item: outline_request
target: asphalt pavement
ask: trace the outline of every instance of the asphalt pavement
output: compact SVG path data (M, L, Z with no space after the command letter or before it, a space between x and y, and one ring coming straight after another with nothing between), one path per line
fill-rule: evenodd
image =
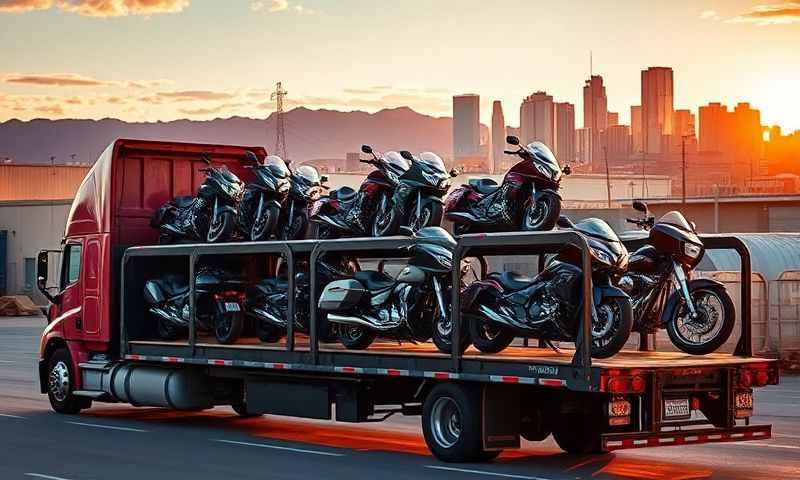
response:
M560 451L551 439L539 443L523 442L523 449L506 452L490 464L444 464L428 454L421 433L418 417L401 417L377 424L347 424L280 417L239 418L229 407L191 413L101 403L77 416L58 415L50 410L46 396L38 392L36 365L39 335L45 324L42 318L0 318L0 479L48 479L52 480L129 479L354 479L377 478L381 480L419 478L464 480L477 479L530 479L551 480L588 478L607 479L800 479L800 377L783 377L780 385L756 390L754 423L772 423L773 438L765 441L654 448L595 456L568 455Z

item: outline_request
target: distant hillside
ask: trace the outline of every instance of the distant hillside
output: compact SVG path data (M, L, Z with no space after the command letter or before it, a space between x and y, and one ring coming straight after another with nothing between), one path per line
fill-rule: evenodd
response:
M0 124L0 157L10 157L20 163L47 163L52 154L58 163L70 161L70 154L76 154L75 161L92 162L108 144L121 137L143 139L250 145L265 145L270 152L274 147L276 123L272 114L267 120L236 117L206 121L181 120L151 123L130 123L114 119L92 120L34 120L25 122L14 119ZM379 150L404 149L412 151L432 150L444 157L450 157L452 150L452 118L438 118L420 114L406 107L382 110L373 114L359 111L345 112L326 110L311 110L301 107L288 112L285 118L287 147L291 158L296 161L324 158L344 158L346 153L358 151L362 143L369 143Z

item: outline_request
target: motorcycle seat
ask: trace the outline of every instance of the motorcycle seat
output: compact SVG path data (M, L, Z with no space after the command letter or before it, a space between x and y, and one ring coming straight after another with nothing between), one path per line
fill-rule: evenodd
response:
M344 186L336 190L333 190L330 194L331 198L337 199L341 202L346 203L351 201L355 199L356 195L356 191L349 187Z
M189 287L184 278L170 275L159 279L153 280L162 290L164 294L167 298L183 294L189 291Z
M374 271L359 271L354 274L354 278L363 284L369 290L380 290L393 285L395 282L393 278L385 273Z
M468 180L468 184L479 193L484 195L489 194L497 190L499 186L496 181L490 178L472 178Z
M190 196L180 196L175 198L173 202L174 202L175 206L179 208L184 208L189 206L194 201L194 197Z
M529 286L534 282L533 278L513 272L504 272L500 273L493 273L489 275L489 278L497 281L505 288L509 290L519 290Z
M288 283L285 279L275 278L268 278L270 279L265 279L254 286L259 292L267 294L272 293L286 291L288 288Z

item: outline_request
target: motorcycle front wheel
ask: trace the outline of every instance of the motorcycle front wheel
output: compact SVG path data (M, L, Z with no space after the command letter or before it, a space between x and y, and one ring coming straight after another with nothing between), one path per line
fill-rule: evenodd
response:
M603 299L600 304L595 306L597 316L596 320L592 325L592 358L609 358L620 351L629 338L633 325L633 313L630 301L626 298L612 297Z
M257 320L256 323L256 335L262 343L276 343L282 338L284 334L283 330L276 326Z
M449 313L444 318L438 308L435 304L433 306L434 310L432 336L433 341L439 351L448 354L452 353L452 344L453 323ZM471 342L469 333L466 328L460 328L459 348L461 353L467 350Z
M695 355L701 355L713 352L722 346L727 340L731 334L735 323L735 309L732 301L724 288L714 289L702 288L691 290L690 294L697 313L697 318L691 318L687 304L683 301L673 311L672 317L667 322L667 332L674 345L684 352Z
M547 191L543 193L537 201L530 200L527 205L523 213L523 217L521 223L521 230L526 231L548 231L553 229L559 217L561 209L561 202L556 194Z
M468 323L470 335L473 345L480 351L484 353L497 353L508 347L515 338L514 333L509 329L488 321L483 317L479 315L470 315Z
M208 243L212 243L223 242L229 239L232 235L235 224L234 214L229 211L225 211L212 218L209 226L206 238Z
M307 222L307 218L302 214L296 214L293 218L287 219L285 225L282 225L279 231L279 238L282 240L296 240L305 238L305 234Z
M271 233L274 229L280 210L276 205L270 205L265 207L260 211L256 211L252 220L249 236L250 241L257 241L268 240Z
M363 350L369 347L376 338L376 333L364 327L353 325L338 324L335 327L338 339L343 346L349 350Z
M436 201L431 201L424 205L420 208L419 217L417 214L417 210L418 206L416 200L412 205L409 211L409 219L408 226L415 232L423 228L431 226L440 226L443 212L442 205Z
M397 233L399 222L399 216L397 211L391 204L390 197L386 194L382 194L375 212L372 227L372 237L379 237L390 236Z

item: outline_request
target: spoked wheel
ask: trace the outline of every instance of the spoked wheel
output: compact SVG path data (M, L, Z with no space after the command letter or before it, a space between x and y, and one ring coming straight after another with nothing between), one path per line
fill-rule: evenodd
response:
M91 407L91 400L87 398L77 397L73 394L75 376L71 366L71 358L69 352L66 347L62 347L52 353L48 363L47 392L50 403L53 410L59 413L70 414L75 414L86 408Z
M363 350L369 347L376 337L376 333L369 330L361 326L355 325L337 324L335 328L337 332L337 337L342 345L351 350Z
M264 206L259 210L257 207L254 215L250 231L250 240L255 241L268 240L277 220L279 212L279 208L273 205L268 206Z
M509 329L488 321L482 315L469 315L469 325L470 335L473 345L480 351L486 353L497 353L508 347L515 337L513 332Z
M234 226L234 217L233 213L229 211L225 211L211 218L207 234L207 241L210 243L222 242L228 240L232 234Z
M553 229L559 217L561 209L561 201L555 194L548 192L544 192L537 201L531 200L527 205L523 213L521 228L524 231L548 231Z
M631 302L624 298L606 298L600 304L595 306L596 317L592 323L592 356L596 358L608 358L620 351L629 337L633 326L633 316Z
M396 233L398 226L398 214L395 208L391 207L390 197L386 194L382 194L378 203L374 216L374 220L372 226L372 237L380 237L393 235Z
M279 234L281 240L293 240L305 238L306 223L306 219L301 213L287 220L286 224L281 228Z
M442 214L442 205L437 202L432 201L421 207L419 213L419 217L417 214L417 202L415 201L411 207L409 214L409 227L415 232L423 228L431 226L438 226L441 224Z
M241 336L244 324L243 314L241 311L227 312L223 310L216 313L214 317L214 330L217 341L222 344L231 344L237 341Z
M735 309L729 296L724 289L695 289L690 294L696 310L697 316L692 318L687 304L683 301L674 311L672 317L667 324L667 331L671 340L678 348L687 353L698 355L712 352L722 346L729 337L735 324Z

